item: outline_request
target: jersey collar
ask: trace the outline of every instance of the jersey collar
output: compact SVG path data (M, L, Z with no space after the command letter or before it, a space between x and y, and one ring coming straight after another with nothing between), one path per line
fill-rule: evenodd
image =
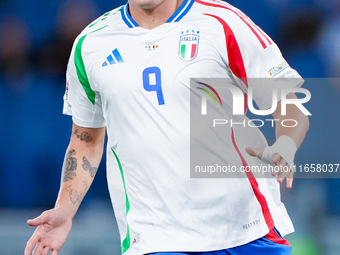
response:
M166 22L167 23L177 22L179 21L188 13L192 6L195 1L196 0L184 0L184 1L181 5L176 11ZM129 28L138 27L139 25L133 20L128 11L128 8L129 4L127 3L128 4L124 5L121 11L122 18L123 20Z

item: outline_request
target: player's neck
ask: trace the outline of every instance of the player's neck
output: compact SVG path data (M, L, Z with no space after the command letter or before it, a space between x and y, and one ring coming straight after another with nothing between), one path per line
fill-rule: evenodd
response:
M182 4L184 0L155 0L157 1L149 0L130 0L129 3L129 11L131 16L137 23L140 27L148 29L153 29L165 23L178 8Z

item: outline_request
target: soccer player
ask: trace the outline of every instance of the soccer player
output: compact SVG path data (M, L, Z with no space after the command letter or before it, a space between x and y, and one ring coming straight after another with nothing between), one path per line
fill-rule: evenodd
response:
M66 240L72 225L72 220L96 173L103 152L104 136L108 134L107 157L107 175L110 194L121 237L122 254L129 255L154 254L160 255L291 254L291 248L283 236L294 231L290 218L280 200L279 183L287 177L286 186L292 188L292 171L276 171L277 178L223 178L211 179L190 177L190 78L228 78L246 94L252 87L254 100L261 109L269 109L273 103L267 86L252 82L251 78L272 78L271 86L276 87L275 80L284 78L286 88L301 86L298 73L286 63L275 43L242 12L225 2L217 0L130 0L126 5L106 13L91 24L77 37L69 61L67 75L67 86L64 98L64 113L72 115L73 128L63 167L60 191L54 208L29 221L29 225L38 227L26 245L25 254L46 255L50 249L52 255L56 255ZM295 152L302 142L309 127L308 118L294 105L289 105L284 119L295 119L299 125L288 129L278 124L275 129L277 141L269 147L258 128L252 137L242 131L242 127L225 129L229 151L223 154L226 165L232 164L238 167L250 165L262 165L264 161L280 166L288 166L294 158ZM276 119L281 119L281 102L272 115ZM296 99L295 93L289 93L286 98ZM231 112L228 102L224 101L228 107L227 111Z

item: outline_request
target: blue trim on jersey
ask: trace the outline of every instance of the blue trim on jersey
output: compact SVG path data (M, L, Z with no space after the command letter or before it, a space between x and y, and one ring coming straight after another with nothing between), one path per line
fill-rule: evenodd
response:
M184 0L184 1L181 5L176 11L166 22L166 23L177 22L179 21L188 13L195 1L196 0ZM128 11L128 7L129 5L128 3L122 8L121 13L121 15L123 20L129 28L138 27L140 26L133 20Z
M138 27L139 25L133 20L128 11L128 2L122 9L121 13L123 21L126 23L129 28Z
M184 1L181 5L172 16L168 19L166 23L169 23L173 21L177 22L186 15L191 8L195 0L184 0Z
M180 20L188 13L195 1L193 0L191 0L186 8L182 13L175 21L176 22Z

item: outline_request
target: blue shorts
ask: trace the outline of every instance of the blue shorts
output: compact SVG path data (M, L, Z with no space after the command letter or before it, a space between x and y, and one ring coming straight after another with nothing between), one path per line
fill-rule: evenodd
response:
M152 253L148 255L250 255L248 254L255 255L291 255L292 251L291 247L287 241L281 237L279 233L278 233L275 228L270 231L268 235L265 236L244 245L239 246L223 250L207 252L170 252Z

